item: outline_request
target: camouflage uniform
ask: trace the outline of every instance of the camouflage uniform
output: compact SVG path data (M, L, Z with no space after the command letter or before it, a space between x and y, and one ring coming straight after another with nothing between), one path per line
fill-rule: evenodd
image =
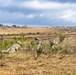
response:
M20 47L21 49L21 43L22 42L18 41L16 43L12 45L13 46L7 49L8 50L4 50L1 52L8 53L14 53L17 49L18 51Z
M40 39L36 38L35 37L36 47L36 56L37 54L36 58L39 57L39 56L42 52L42 43Z

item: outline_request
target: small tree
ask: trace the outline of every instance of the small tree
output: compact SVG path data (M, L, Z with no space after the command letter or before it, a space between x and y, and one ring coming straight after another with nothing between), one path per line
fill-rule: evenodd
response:
M11 26L16 28L18 26L15 25L13 25Z

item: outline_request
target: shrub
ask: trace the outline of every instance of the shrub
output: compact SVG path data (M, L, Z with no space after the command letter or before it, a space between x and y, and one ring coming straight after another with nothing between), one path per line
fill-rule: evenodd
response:
M62 47L62 52L63 54L67 54L70 53L70 48L69 44L64 44L63 49Z
M61 46L54 46L52 49L52 54L56 54L61 50Z
M37 32L37 34L40 34L40 32Z
M11 45L9 41L7 40L3 40L1 44L1 48L4 49L6 49Z
M65 35L64 35L60 33L58 36L59 38L59 42L62 43L65 38Z
M0 34L0 40L3 40L3 36L4 35Z
M16 42L18 40L15 34L13 37L14 42L15 41Z
M25 42L25 34L21 33L19 39L19 40L23 42L24 40Z
M8 48L13 45L14 41L4 40L2 40L0 46L0 50L3 50Z
M51 47L50 44L46 43L44 43L43 46L43 50L46 51L50 51Z
M36 44L34 40L33 40L30 42L31 46L35 46Z

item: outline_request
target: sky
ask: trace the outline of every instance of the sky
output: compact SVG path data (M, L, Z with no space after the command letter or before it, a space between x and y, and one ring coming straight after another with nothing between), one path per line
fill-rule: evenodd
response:
M12 24L19 25L23 25L35 27L46 27L61 26L76 26L76 0L0 0L0 23L3 24L14 25Z

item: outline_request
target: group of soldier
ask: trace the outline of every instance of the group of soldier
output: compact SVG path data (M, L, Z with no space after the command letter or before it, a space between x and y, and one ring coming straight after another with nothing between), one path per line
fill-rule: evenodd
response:
M11 47L6 50L1 51L4 53L9 53L7 54L13 53L17 51L22 47L22 43L19 41L18 41L14 43ZM37 58L42 52L42 48L43 46L41 40L38 38L34 38L36 46L36 48ZM54 40L50 40L50 46L53 47L54 45L58 45L59 43L58 41L57 44Z

